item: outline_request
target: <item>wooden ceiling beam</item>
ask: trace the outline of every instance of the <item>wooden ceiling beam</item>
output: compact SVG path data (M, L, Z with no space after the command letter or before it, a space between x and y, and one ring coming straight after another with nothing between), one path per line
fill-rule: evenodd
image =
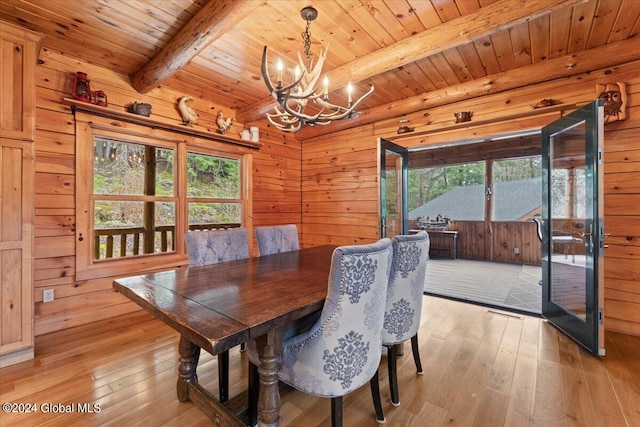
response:
M532 85L555 79L565 78L633 61L640 60L640 52L637 48L639 35L625 40L557 58L544 61L441 89L361 111L358 119L337 121L328 126L305 127L295 134L297 140L303 140L358 126L408 114L454 102L457 102L481 96Z
M561 8L570 7L584 2L587 0L502 0L480 9L477 12L457 18L389 45L376 51L334 69L327 73L331 86L335 88L345 87L349 81L353 83L361 81L427 57L470 43L474 40L537 18L551 13ZM254 104L236 111L236 121L247 123L260 119L273 108L275 101L271 96Z
M209 0L179 32L176 36L171 39L154 58L145 65L131 77L131 83L134 89L140 93L147 93L177 72L211 43L217 39L256 9L256 2L251 0Z

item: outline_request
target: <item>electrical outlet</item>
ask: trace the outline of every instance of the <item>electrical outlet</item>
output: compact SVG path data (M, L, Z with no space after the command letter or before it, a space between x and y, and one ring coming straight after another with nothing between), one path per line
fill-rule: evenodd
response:
M43 290L43 303L55 301L54 300L54 289L47 289Z
M520 252L519 248L517 247L516 246L513 250L514 254L518 255Z

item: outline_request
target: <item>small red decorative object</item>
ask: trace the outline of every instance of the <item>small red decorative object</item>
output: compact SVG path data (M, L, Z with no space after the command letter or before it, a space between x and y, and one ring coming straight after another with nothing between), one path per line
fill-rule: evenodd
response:
M107 107L108 105L107 97L104 91L102 90L97 90L95 94L95 101L96 105Z
M88 78L86 73L78 71L74 76L73 89L72 95L75 100L86 102L91 102L91 95L90 82Z

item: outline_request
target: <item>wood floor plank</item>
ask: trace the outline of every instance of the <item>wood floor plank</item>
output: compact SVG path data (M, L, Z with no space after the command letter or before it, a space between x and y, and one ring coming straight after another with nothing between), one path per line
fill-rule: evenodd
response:
M505 420L505 425L514 426L529 426L532 422L532 416L535 393L535 386L537 359L537 355L532 343L525 341L520 341L514 371Z
M435 297L425 297L419 340L424 376L416 375L412 354L408 350L397 360L401 405L397 407L390 404L385 355L379 371L383 406L389 427L500 426L530 426L551 427L588 426L637 427L640 422L640 338L612 332L606 332L606 357L595 358L548 323L536 317L493 310L483 307ZM100 404L100 413L40 412L28 414L0 414L2 427L81 426L205 427L214 424L192 404L179 402L176 397L177 363L177 333L147 313L140 311L109 320L37 337L35 360L0 369L0 402L76 405L81 403ZM330 423L330 401L292 390L282 394L282 427L328 427ZM344 402L344 426L377 427L369 387L365 386L348 395ZM248 368L247 356L236 349L230 352L230 395L245 392ZM217 395L217 358L203 352L198 370L199 382L213 394Z
M560 365L556 363L543 360L539 360L537 367L533 412L533 425L542 427L551 426L566 426L565 418L562 382L557 380L562 377L562 369Z
M604 360L608 375L617 397L619 405L625 416L626 426L640 426L640 356L640 339L627 335L614 332L607 332L605 345L607 354Z
M558 334L562 377L564 407L567 426L596 426L592 408L593 409L588 390L581 360L580 349L567 337L562 334Z
M491 390L486 387L490 376L490 369L496 357L499 343L491 340L484 340L480 344L477 352L462 380L456 388L455 395L448 399L453 401L451 405L443 404L442 406L449 407L447 414L447 419L452 423L456 425L472 425L475 420L479 418L477 415L481 404L487 394L491 394ZM500 414L493 413L497 418L504 419L504 411Z
M603 360L596 359L586 352L581 350L581 360L589 392L589 399L593 407L593 412L596 425L624 425L625 421L624 416L617 401L617 397L615 391L607 373Z

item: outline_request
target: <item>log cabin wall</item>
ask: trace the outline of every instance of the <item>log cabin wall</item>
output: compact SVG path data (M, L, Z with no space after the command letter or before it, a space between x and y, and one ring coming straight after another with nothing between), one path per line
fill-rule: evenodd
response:
M640 62L636 61L624 65L485 96L403 116L416 128L415 135L397 135L398 117L372 124L306 139L302 142L302 191L304 244L348 244L369 242L379 238L378 210L377 137L384 137L410 148L442 144L529 129L538 129L562 116L563 105L571 106L570 111L596 98L596 83L626 82L628 95L627 120L606 124L605 133L604 195L606 231L612 234L605 240L609 247L605 252L605 325L607 329L640 336L640 188L638 171L640 166ZM453 126L453 113L458 111L473 111L472 122ZM531 106L544 98L552 98L562 105L532 112ZM496 235L497 244L513 245L507 232ZM469 250L474 251L472 244L468 243Z
M175 92L161 87L145 95L135 92L126 76L73 59L49 50L42 50L36 72L37 99L35 157L35 270L34 275L35 331L37 335L111 317L140 308L112 290L112 277L77 282L75 275L75 126L70 107L61 103L62 98L70 97L74 73L79 70L86 72L91 80L91 90L103 89L106 93L110 107L120 108L135 101L152 103L152 119L175 123L181 119L175 105L177 98L188 94ZM260 126L262 148L253 151L253 225L266 225L288 222L301 226L300 155L300 143L292 137L273 130L261 123L250 123ZM197 100L192 103L200 115L199 124L210 128L215 134L215 115L220 108ZM46 304L42 302L42 289L55 289L55 300ZM244 126L236 122L228 133L235 137ZM226 117L233 116L233 111L223 111ZM257 255L257 247L254 241L253 254Z
M640 335L640 275L638 259L640 255L640 207L637 175L640 153L637 143L640 125L639 100L640 64L635 62L623 66L492 95L429 110L427 117L421 112L406 116L422 135L397 141L411 148L542 126L561 116L559 111L543 111L529 117L530 105L550 96L565 104L582 104L594 98L596 83L626 81L629 100L626 121L607 125L605 148L605 202L607 231L612 234L607 240L605 310L608 329ZM177 118L173 103L177 97L187 95L159 88L143 96L132 90L128 77L43 49L37 71L35 238L35 285L36 335L114 316L139 309L111 290L111 278L81 282L75 281L75 148L73 115L60 101L71 93L71 81L76 70L86 71L92 80L92 88L106 90L110 103L123 105L135 101L152 102L154 118L165 117ZM302 245L366 243L378 238L377 137L395 138L399 119L394 118L380 122L305 140L301 143L260 122L262 148L253 155L253 225L261 225L289 222L299 224ZM454 111L474 111L472 122L467 126L451 126ZM215 105L196 105L203 118L212 122ZM44 288L55 288L56 301L45 304L41 302ZM240 131L241 125L237 124L233 131Z

